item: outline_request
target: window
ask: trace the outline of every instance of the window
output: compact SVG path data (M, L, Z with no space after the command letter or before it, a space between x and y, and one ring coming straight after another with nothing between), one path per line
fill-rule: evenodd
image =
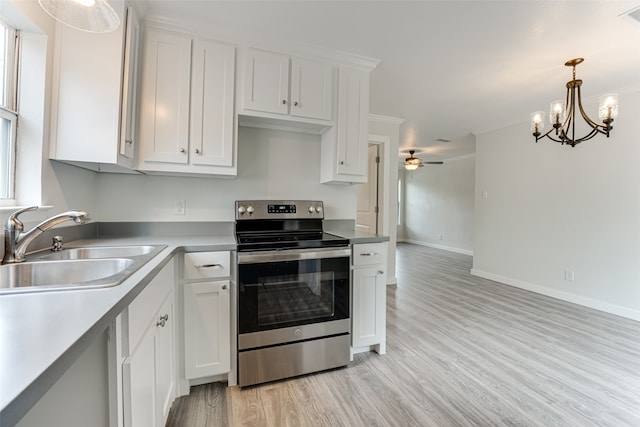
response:
M0 87L0 201L14 198L15 163L17 119L17 108L16 104L17 94L17 42L16 31L0 20L0 68L1 72Z

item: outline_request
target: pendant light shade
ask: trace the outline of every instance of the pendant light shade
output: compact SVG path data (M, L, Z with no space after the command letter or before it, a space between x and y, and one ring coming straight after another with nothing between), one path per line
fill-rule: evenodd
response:
M120 20L117 14L112 7L108 4L106 0L37 0L43 9L54 18L60 22L76 29L89 32L100 33L105 33L117 29L120 24Z

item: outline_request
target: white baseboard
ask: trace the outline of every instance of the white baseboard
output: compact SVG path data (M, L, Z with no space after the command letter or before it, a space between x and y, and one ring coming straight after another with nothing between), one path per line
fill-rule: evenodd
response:
M576 304L630 319L640 321L640 311L604 302L562 291L504 276L473 268L471 272L472 275L495 281L504 284L512 286L540 294L568 302Z
M404 242L424 246L430 247L466 255L473 256L473 251L471 250L464 249L453 247L425 242L409 239L407 239L402 241Z

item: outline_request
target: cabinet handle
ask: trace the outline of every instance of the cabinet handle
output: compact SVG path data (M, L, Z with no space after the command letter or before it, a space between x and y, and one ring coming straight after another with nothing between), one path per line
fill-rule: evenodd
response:
M361 253L360 256L372 256L379 255L375 252L371 252L367 253Z
M284 104L285 106L287 102L284 98L282 101L283 106Z
M340 165L344 165L344 161L340 161Z
M227 285L222 285L221 289L224 290L228 289L227 288Z
M380 275L383 275L384 274L384 270L379 270L376 272Z
M187 151L183 148L181 148L179 149L180 153L184 153Z
M200 154L200 150L196 148L195 151L196 154Z
M297 102L298 101L294 102L294 106L298 106L300 104Z
M222 265L221 264L217 264L213 263L215 264L199 264L194 266L197 268L209 268L218 267L222 267Z
M126 139L125 142L126 143L130 145L134 144L132 143L134 142L130 139Z
M156 326L159 326L164 327L165 325L168 320L168 314L165 314L159 318L159 320L156 324Z

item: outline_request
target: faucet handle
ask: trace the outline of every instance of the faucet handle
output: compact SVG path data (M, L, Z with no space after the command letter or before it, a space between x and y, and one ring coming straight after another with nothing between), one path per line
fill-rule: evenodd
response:
M24 225L18 218L19 215L25 212L30 211L38 210L38 206L31 206L19 210L11 214L7 220L5 228L8 230L18 230L22 231L24 229Z

